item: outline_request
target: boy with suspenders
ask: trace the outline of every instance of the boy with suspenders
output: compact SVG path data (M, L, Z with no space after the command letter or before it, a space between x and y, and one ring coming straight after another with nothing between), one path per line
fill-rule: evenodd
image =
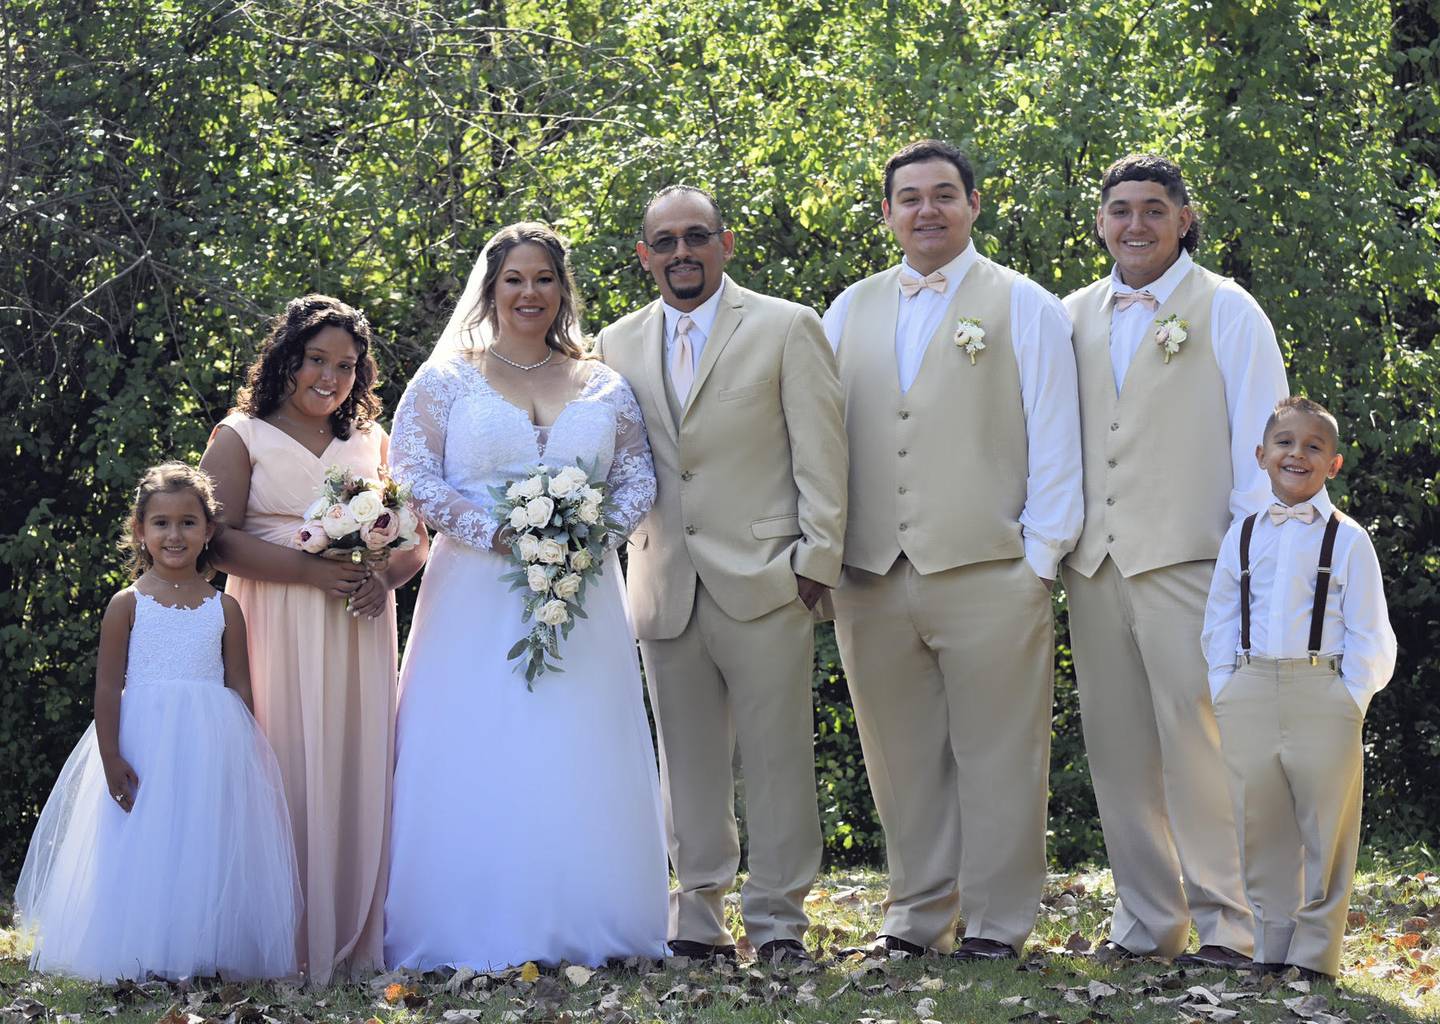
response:
M1296 396L1278 403L1267 424L1256 458L1269 477L1277 503L1231 527L1223 542L1208 598L1202 641L1239 832L1246 895L1254 915L1254 964L1265 971L1296 967L1304 979L1332 979L1337 975L1359 840L1363 783L1361 732L1369 699L1389 681L1395 665L1396 639L1389 623L1379 564L1366 529L1332 506L1324 486L1341 468L1336 420L1321 405Z

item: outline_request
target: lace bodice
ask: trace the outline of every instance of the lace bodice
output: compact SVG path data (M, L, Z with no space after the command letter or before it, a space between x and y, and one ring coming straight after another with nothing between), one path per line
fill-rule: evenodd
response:
M224 685L222 638L225 623L221 595L217 591L196 608L169 607L135 589L134 623L130 629L125 688L154 684Z
M390 450L393 476L411 487L414 505L431 527L477 549L488 549L498 523L489 488L516 479L539 461L558 468L581 458L609 467L606 477L622 534L628 534L649 511L657 495L653 463L641 411L626 380L607 366L596 363L580 394L569 402L544 437L525 411L506 401L462 354L425 364L410 382L396 412Z

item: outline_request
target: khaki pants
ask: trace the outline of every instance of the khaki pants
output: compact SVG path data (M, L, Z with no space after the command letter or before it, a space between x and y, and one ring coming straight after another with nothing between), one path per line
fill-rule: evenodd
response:
M735 942L724 922L723 897L734 883L741 856L734 805L733 762L737 744L744 776L748 838L748 878L742 889L742 909L747 935L756 948L774 939L802 939L808 923L802 904L820 868L822 846L814 772L812 682L814 638L811 614L798 599L750 622L732 620L697 582L695 607L682 635L669 640L642 640L640 645L659 740L660 772L671 863L678 882L670 897L669 938L721 945Z
M1213 561L1189 562L1124 577L1108 556L1090 579L1065 567L1062 578L1068 594L1072 645L1085 743L1116 892L1111 939L1134 953L1170 957L1186 949L1192 916L1202 944L1222 945L1248 955L1252 947L1252 919L1243 897L1237 837L1200 640Z
M1214 700L1239 828L1246 893L1254 914L1255 961L1289 964L1337 975L1359 841L1363 782L1361 733L1364 715L1328 661L1312 667L1308 659L1283 661L1257 659L1239 669Z
M1053 620L1050 595L1023 558L983 563L922 576L903 557L883 576L847 567L835 597L837 637L854 705L871 790L885 832L890 884L881 932L944 952L952 948L957 917L964 914L965 935L1002 941L1020 950L1032 929L1044 881L1050 725L1053 694Z

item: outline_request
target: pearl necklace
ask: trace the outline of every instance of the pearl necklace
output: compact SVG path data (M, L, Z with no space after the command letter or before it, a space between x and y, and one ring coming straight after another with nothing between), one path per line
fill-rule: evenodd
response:
M555 353L555 349L550 349L542 360L531 364L525 364L511 360L498 352L495 348L491 347L487 351L502 362L519 370L527 372L540 368L550 362Z

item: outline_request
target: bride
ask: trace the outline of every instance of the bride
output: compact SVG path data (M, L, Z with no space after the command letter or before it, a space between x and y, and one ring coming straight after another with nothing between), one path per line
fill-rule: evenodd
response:
M668 880L655 758L642 700L638 661L621 598L619 568L613 551L561 651L563 673L540 675L531 693L505 654L527 629L520 621L521 595L498 580L508 570L508 525L496 522L490 488L516 479L542 460L552 468L599 459L625 532L641 521L655 499L655 477L640 410L624 378L584 355L579 342L577 301L563 243L545 224L519 223L502 229L488 242L437 348L410 383L397 410L391 444L394 476L412 487L415 505L438 536L425 571L400 677L390 882L385 907L386 965L426 970L446 964L490 971L530 961L600 964L609 957L664 956Z

